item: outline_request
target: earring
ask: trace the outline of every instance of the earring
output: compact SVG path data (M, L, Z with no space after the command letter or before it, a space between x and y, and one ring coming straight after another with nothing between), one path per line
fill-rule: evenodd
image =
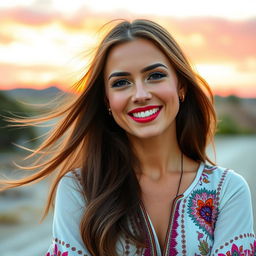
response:
M109 115L113 115L112 114L111 108L108 108Z
M179 96L179 102L180 104L184 102L184 95L180 95L182 96Z

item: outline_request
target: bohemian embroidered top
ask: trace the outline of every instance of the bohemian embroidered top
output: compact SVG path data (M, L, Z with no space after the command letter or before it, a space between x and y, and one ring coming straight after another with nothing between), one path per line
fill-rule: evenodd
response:
M193 256L206 255L213 256L256 255L256 244L255 235L253 229L253 217L251 201L251 194L247 183L243 177L232 170L223 168L218 166L211 166L207 165L202 162L192 183L183 194L179 195L175 198L170 216L169 224L165 241L165 245L162 254L158 239L150 218L146 211L145 207L141 204L141 217L137 222L143 222L148 240L146 248L137 248L125 237L120 237L116 247L119 255L169 256L179 255L186 256L190 255ZM79 168L63 176L58 186L54 213L53 226L53 241L48 251L44 256L91 256L82 241L79 230L80 220L86 205L81 195L79 181ZM129 223L134 233L134 224L131 219Z

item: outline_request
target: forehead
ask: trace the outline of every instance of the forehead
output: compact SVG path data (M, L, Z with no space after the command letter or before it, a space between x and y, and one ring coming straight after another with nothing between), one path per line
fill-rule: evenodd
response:
M131 71L129 72L135 71L139 68L140 70L145 67L156 62L159 62L171 67L170 63L168 59L165 55L155 44L148 40L144 39L135 39L135 40L123 43L113 47L109 53L104 70L105 76L109 75L112 71Z

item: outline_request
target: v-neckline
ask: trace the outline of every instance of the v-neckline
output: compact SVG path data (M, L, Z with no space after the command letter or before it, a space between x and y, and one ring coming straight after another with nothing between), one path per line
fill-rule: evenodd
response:
M153 247L153 255L156 256L166 256L167 243L170 237L170 233L172 232L173 218L174 213L176 209L177 203L179 201L183 198L187 197L191 192L197 184L199 181L203 172L205 164L204 162L201 162L197 170L197 173L193 181L183 193L176 196L173 200L170 216L169 218L167 230L164 244L163 253L161 250L160 244L155 229L148 213L147 212L145 207L142 201L140 203L142 213L146 222L146 225L150 235L150 239L152 243Z

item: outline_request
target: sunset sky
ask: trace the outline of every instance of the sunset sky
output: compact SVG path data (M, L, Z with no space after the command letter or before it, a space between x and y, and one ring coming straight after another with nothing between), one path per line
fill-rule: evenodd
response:
M86 55L95 47L103 34L99 30L107 22L114 19L127 19L131 21L137 18L144 18L151 19L163 26L171 33L181 46L196 70L208 81L215 93L223 95L235 94L244 97L256 97L256 0L250 0L237 1L225 0L205 1L201 0L186 0L173 1L169 0L147 1L131 0L127 1L107 0L109 1L91 0L0 0L0 89L8 89L25 87L39 89L54 85L66 90L79 78L85 69L88 59Z

